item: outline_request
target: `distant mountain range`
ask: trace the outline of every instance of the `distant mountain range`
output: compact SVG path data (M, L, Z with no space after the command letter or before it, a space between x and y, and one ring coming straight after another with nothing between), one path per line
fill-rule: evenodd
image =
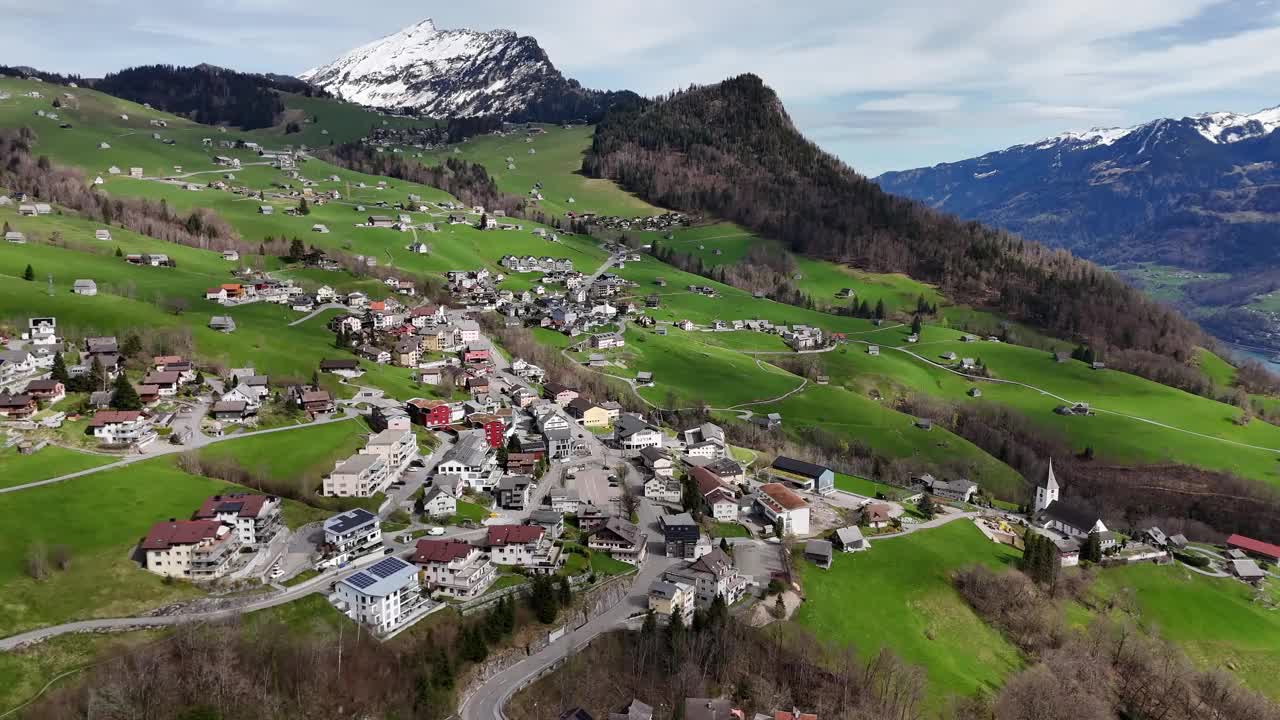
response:
M499 116L509 120L557 122L577 120L596 121L616 101L638 99L633 93L590 91L563 76L534 38L506 31L439 30L429 19L355 49L331 63L305 71L300 78L346 101L373 107L410 108L432 117Z
M1014 231L1031 239L1066 248L1100 262L1156 261L1194 269L1238 272L1280 265L1280 132L1280 107L1248 115L1219 112L1175 119L1159 119L1133 127L1072 132L962 161L881 175L877 180L885 190L919 200L939 209Z

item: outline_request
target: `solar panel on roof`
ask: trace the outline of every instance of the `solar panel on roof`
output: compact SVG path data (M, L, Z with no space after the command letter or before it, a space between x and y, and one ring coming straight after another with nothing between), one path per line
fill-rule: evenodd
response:
M347 579L348 583L357 588L362 590L367 588L376 583L378 581L364 572L354 575Z
M380 578L384 579L394 574L403 568L407 564L395 557L382 560L372 566L368 571Z

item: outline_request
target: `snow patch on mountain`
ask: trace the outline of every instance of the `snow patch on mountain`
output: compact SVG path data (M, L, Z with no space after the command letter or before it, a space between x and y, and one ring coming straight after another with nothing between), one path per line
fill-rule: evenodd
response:
M1169 119L1161 119L1126 128L1094 128L1084 131L1070 131L1030 144L1033 148L1044 149L1063 145L1072 150L1078 150L1112 145L1137 133L1144 132L1150 137L1157 135L1168 123L1185 122L1208 141L1215 144L1232 143L1266 135L1280 127L1280 105L1247 115L1230 112L1212 112L1184 118L1180 121Z
M331 63L305 71L301 78L347 101L373 107L411 107L433 116L519 115L538 102L570 92L582 92L565 80L533 38L520 36L509 30L482 32L464 29L440 30L428 19L355 49Z

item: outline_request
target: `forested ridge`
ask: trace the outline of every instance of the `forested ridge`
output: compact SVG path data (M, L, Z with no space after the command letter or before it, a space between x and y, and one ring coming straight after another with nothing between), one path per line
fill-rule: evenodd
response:
M793 125L776 94L754 75L742 75L712 86L689 88L649 104L616 107L598 126L582 167L587 175L612 179L657 206L706 212L738 223L761 235L783 241L797 253L854 265L873 272L900 272L937 285L949 298L993 309L1062 337L1085 339L1101 347L1140 350L1184 361L1202 336L1198 328L1180 315L1151 301L1092 263L974 222L966 222L880 190L879 186L803 137Z
M184 67L168 65L150 65L125 69L90 83L94 89L118 97L140 103L147 103L158 109L187 117L199 123L211 125L224 124L248 130L274 126L286 108L276 90L311 93L316 91L300 81L281 77L243 73L207 65Z

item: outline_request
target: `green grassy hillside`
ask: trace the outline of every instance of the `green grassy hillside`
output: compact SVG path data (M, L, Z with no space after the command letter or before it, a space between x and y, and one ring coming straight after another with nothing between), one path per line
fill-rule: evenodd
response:
M1017 553L1007 546L990 543L970 522L961 520L930 530L875 542L869 551L851 554L838 554L830 570L821 569L806 561L797 562L806 599L793 619L820 636L852 645L864 659L884 648L890 648L909 663L923 666L927 674L930 704L937 707L950 695L968 695L992 691L1023 664L1016 649L997 632L978 618L951 585L950 572L977 562L997 567L1012 563Z
M1113 597L1122 592L1132 594L1142 625L1179 645L1193 661L1202 667L1228 670L1238 675L1252 688L1280 701L1280 619L1275 608L1280 601L1280 581L1268 580L1263 591L1258 591L1232 578L1211 578L1193 572L1181 566L1138 565L1105 570L1100 576L1096 591L1104 597Z
M541 182L544 198L538 205L552 215L563 216L568 212L594 212L605 215L642 216L657 214L663 211L619 189L612 181L587 178L579 173L583 152L590 144L594 126L579 126L566 129L554 126L543 126L545 133L534 138L533 142L526 142L523 135L500 137L491 135L472 138L463 143L423 154L422 162L436 165L449 156L482 164L494 178L502 191L526 197L535 184ZM507 157L512 159L515 169L508 169Z

